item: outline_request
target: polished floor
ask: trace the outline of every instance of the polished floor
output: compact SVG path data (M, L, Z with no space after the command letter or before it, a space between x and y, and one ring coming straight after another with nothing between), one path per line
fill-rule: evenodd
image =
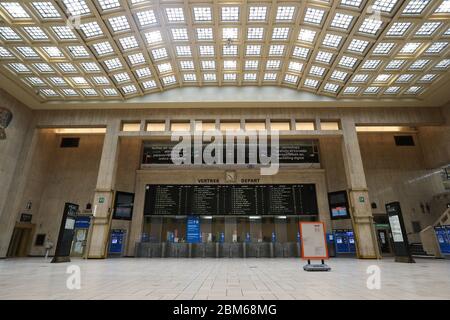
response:
M305 272L302 268L304 262L298 259L137 259L128 258L101 260L91 260L73 259L71 263L52 264L42 258L0 259L0 299L450 299L450 260L417 259L415 264L395 263L392 258L376 261L360 260L349 258L334 258L327 263L332 267L332 272ZM69 290L66 283L71 274L67 273L67 268L72 265L79 266L81 284L81 288ZM367 268L372 265L378 266L380 271L380 289L368 289L367 284L368 277Z

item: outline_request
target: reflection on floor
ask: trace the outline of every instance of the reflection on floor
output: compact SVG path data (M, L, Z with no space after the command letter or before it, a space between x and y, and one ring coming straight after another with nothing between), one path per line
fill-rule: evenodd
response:
M91 260L73 259L71 264L52 264L42 258L0 259L0 299L420 299L450 299L450 260L418 259L416 264L395 263L391 258L377 261L337 258L328 261L333 271L325 273L303 271L304 262L296 258L276 259L137 259L128 258L101 260ZM81 271L81 290L67 290L66 282L70 274L66 273L69 265L78 265ZM381 272L381 289L372 291L367 288L367 268L372 265L377 265Z

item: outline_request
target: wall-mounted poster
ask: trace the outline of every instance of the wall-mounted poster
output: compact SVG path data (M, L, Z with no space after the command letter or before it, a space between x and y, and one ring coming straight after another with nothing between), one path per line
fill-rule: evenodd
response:
M328 259L328 252L326 242L325 231L325 227L323 222L300 222L300 230L302 253L302 258L310 260L314 259L319 260Z

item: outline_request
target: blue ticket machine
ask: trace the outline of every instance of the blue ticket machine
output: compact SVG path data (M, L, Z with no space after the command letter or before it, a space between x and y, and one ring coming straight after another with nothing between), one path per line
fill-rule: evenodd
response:
M112 229L111 232L109 244L109 248L108 252L110 256L121 256L123 252L124 248L125 237L126 231L122 229Z

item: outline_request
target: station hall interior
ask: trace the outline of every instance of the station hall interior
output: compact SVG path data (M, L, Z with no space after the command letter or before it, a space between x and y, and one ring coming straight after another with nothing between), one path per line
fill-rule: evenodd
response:
M290 268L302 258L301 223L323 222L327 256L343 276L352 277L349 269L377 261L406 281L413 265L397 263L400 243L410 259L444 275L450 253L450 0L241 0L38 0L0 1L0 268L5 271L26 270L45 257L56 257L58 244L75 261L80 261L86 269L104 268L98 260L135 270L144 262L163 268L205 262L204 269L220 271L211 258L234 268L243 262L242 282L250 270L247 257L265 271L268 265ZM193 160L176 164L173 151L180 139L189 140L183 157ZM205 155L220 135L225 145L214 149L214 164L197 157ZM267 293L271 298L302 298L287 290ZM261 162L277 154L276 172L264 174L273 163ZM400 212L402 221L393 227L390 210ZM443 286L433 296L450 299L450 291ZM409 292L401 290L407 298L424 297L432 293ZM262 299L253 278L251 298ZM188 299L209 297L197 292L181 296ZM348 297L357 299L359 293L350 284ZM13 287L15 282L0 275L0 279ZM227 134L244 136L226 140ZM0 289L0 298L10 295ZM92 297L104 297L98 291ZM229 149L225 140L234 143Z

